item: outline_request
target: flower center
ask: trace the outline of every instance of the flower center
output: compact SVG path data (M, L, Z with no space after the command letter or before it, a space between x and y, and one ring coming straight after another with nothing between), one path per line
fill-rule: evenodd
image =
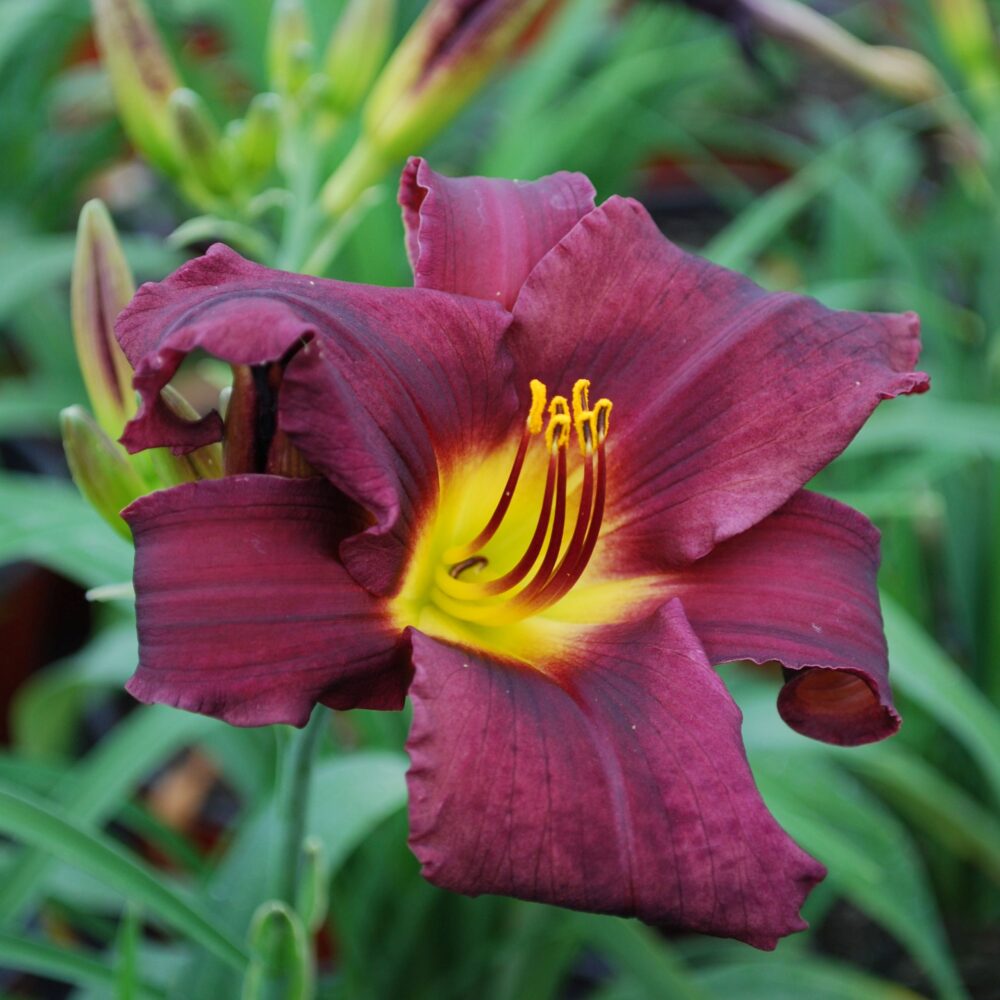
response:
M532 401L514 460L496 505L480 531L468 541L445 548L434 570L429 598L437 608L452 618L481 626L499 626L516 622L546 610L567 594L584 572L599 538L604 509L606 485L605 447L612 404L605 397L589 405L589 381L581 378L573 386L571 401L558 395L547 401L547 388L537 379L530 383ZM578 445L581 467L570 472L570 445L574 436ZM544 448L544 477L537 457L530 454L536 441ZM571 515L570 482L579 483L578 498ZM523 475L528 459L532 460L535 475ZM533 514L534 522L527 534L525 520Z

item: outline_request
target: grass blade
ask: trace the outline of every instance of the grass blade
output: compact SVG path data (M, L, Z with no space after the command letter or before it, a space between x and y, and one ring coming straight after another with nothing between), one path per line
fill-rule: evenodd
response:
M81 830L46 804L28 797L15 790L0 787L0 831L33 846L43 849L101 879L128 899L141 904L150 912L193 942L202 946L233 967L242 970L247 960L245 950L235 937L217 927L209 912L196 902L186 899L174 888L168 885L151 869L103 834Z

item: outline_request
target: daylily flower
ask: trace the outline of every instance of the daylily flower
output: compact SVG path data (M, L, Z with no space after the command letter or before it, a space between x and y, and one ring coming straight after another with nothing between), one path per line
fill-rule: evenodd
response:
M431 882L460 893L499 893L742 939L762 949L805 925L797 911L825 870L787 838L759 797L741 745L739 712L711 665L738 658L782 662L789 672L778 710L799 732L844 745L878 740L896 730L876 590L877 532L862 515L801 486L842 450L880 400L928 388L926 375L912 372L919 348L916 317L834 312L805 297L766 293L747 279L683 252L663 238L639 203L615 197L595 209L591 184L581 175L559 174L531 183L439 176L414 159L404 173L400 195L417 289L373 288L271 271L218 245L158 285L144 285L117 325L144 404L124 437L131 449L162 443L184 450L221 437L222 420L182 421L158 397L185 354L199 348L251 371L257 405L253 447L240 449L242 473L150 494L125 510L135 538L140 665L128 688L140 700L170 703L239 724L304 723L315 704L396 708L408 693L415 713L409 739L411 844ZM298 479L265 474L279 438L303 459Z

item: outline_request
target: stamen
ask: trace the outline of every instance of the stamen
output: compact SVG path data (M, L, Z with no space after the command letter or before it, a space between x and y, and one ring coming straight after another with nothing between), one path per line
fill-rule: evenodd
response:
M544 414L546 405L547 391L546 386L540 381L533 378L530 382L531 403L527 426L530 434L537 434L542 431Z
M592 420L596 438L599 444L603 443L608 434L609 428L610 415L613 405L609 399L605 398L601 398L595 405L592 412Z
M590 381L586 379L578 379L572 388L572 408L574 425L582 454L586 454L586 448L585 439L589 432L588 426L590 413L589 396Z
M529 572L537 560L548 533L553 502L556 490L558 462L557 451L553 450L550 455L550 460L542 502L535 530L524 553L516 566L498 579L476 583L461 581L456 584L438 574L436 581L441 590L457 598L467 599L486 594L499 594L517 585ZM466 560L449 568L448 577L457 579L456 566L465 565Z
M568 443L571 427L571 422L569 404L564 396L554 396L549 405L549 420L545 432L545 441L547 449L551 450L554 443L561 449Z
M532 400L530 410L508 479L492 515L483 529L474 539L465 545L448 550L445 554L445 561L457 564L472 555L487 544L494 536L509 509L524 463L531 436L541 433L547 393L546 386L540 380L532 379L530 385Z
M592 513L588 510L589 518L585 539L578 545L576 533L557 571L526 612L530 614L550 606L566 595L579 579L588 565L597 543L603 518L606 489L606 464L602 440L597 451L596 487L594 491ZM577 522L578 528L583 521L581 517Z
M513 568L493 580L460 580L461 575L470 569L483 570L489 563L478 551L493 538L509 508L531 435L541 433L547 393L544 385L536 379L531 382L532 403L521 442L507 485L487 526L471 543L448 551L444 561L453 563L446 572L442 565L435 574L436 600L443 611L466 621L491 626L510 624L551 606L567 594L583 574L595 550L603 520L607 472L604 446L609 430L611 401L603 397L591 407L589 401L590 380L578 379L572 389L572 409L565 397L555 396L547 403L548 419L543 436L550 454L544 492L535 528L523 554ZM572 534L564 550L568 489L567 444L574 428L585 464ZM527 584L515 590L528 577Z

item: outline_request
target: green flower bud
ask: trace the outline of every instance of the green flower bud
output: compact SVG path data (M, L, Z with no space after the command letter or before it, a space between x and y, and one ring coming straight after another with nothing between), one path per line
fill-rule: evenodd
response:
M114 320L133 296L135 289L133 277L120 247L114 225L103 203L93 199L83 207L79 219L71 288L71 316L76 353L90 402L98 424L110 437L117 438L125 424L136 413L136 398L132 386L132 370L114 335Z
M148 492L149 488L133 467L123 451L80 406L72 406L61 411L60 419L64 449L73 479L83 495L112 528L127 539L131 539L130 530L120 516L120 511L134 500Z
M280 96L273 93L262 93L255 96L250 103L242 128L236 140L236 148L245 170L254 178L264 177L275 165L280 134L282 105Z
M181 155L187 175L200 187L213 194L224 195L231 192L235 178L232 168L225 155L219 131L203 99L195 92L187 88L179 88L170 95L168 107L175 143Z
M511 50L550 0L432 0L411 28L376 81L364 106L362 133L356 146L327 183L322 196L324 207L333 214L343 214L367 187L378 181L391 164L424 147L468 102L496 66Z
M273 89L283 95L294 95L299 91L312 72L313 45L311 26L302 0L274 0L269 30L267 49L269 78Z
M127 134L149 161L168 174L175 175L180 167L167 107L170 94L180 86L178 75L164 47L154 22L143 0L91 0L97 41L103 63L109 76L118 111Z
M361 104L383 62L391 40L396 8L395 0L349 0L330 38L325 58L325 69L331 81L328 91L328 96L334 110L341 115L349 115Z
M108 211L99 200L88 201L80 213L71 288L71 310L74 341L79 365L96 421L78 407L70 407L63 415L64 439L71 468L81 491L118 531L129 534L116 512L136 497L156 489L204 478L216 478L222 475L221 444L209 445L184 456L175 456L167 449L156 449L130 456L116 443L124 427L137 411L137 398L132 386L133 371L114 335L114 320L134 295L135 284ZM169 405L183 418L195 421L200 415L169 385L162 392ZM99 436L89 432L92 424ZM111 485L102 484L105 476Z
M152 449L148 452L161 488L195 480L220 478L223 474L222 446L220 442L201 447L184 455L175 455L167 448ZM161 391L161 395L168 405L181 417L194 422L201 416L189 402L171 386L167 385Z

